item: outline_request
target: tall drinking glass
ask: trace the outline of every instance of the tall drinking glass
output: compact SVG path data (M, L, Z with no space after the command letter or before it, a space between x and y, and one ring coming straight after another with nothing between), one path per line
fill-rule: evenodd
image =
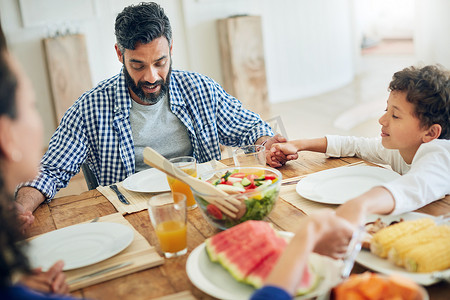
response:
M197 207L197 206L190 187L186 184L170 176L167 176L168 181L170 188L172 192L177 192L181 193L185 195L187 200L186 203L188 211ZM179 157L173 158L169 160L171 162L179 168L188 175L193 177L197 177L197 166L195 158L188 156Z
M156 232L160 246L160 247L166 258L169 258L183 255L187 253L187 229L186 206L186 196L181 193L164 193L151 197L148 203L148 210L151 222Z

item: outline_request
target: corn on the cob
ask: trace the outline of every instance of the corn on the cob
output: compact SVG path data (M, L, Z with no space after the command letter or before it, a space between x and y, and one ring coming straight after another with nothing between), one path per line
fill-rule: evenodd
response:
M404 260L406 269L410 271L417 272L430 272L442 270L450 268L450 236L442 237L437 239L432 243L415 248L408 252L405 256Z
M388 256L388 260L400 266L405 266L404 258L409 252L420 247L430 247L426 245L432 244L431 245L432 248L440 239L445 239L450 240L450 225L442 225L438 226L432 226L420 231L415 233L416 234L407 235L395 241L389 251ZM429 250L432 251L431 247Z
M420 219L409 221L404 221L387 227L382 229L373 235L370 248L371 252L383 258L386 258L390 249L395 241L404 236L413 234L429 227L435 225L434 220L427 218Z

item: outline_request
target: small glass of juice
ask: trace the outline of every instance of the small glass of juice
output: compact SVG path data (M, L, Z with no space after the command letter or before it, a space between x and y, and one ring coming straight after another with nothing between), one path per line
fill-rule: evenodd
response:
M187 229L186 206L186 196L181 193L174 192L161 194L151 197L148 203L148 210L151 222L156 232L160 246L160 247L166 258L181 256L187 253Z
M186 184L170 176L167 176L168 183L172 192L176 192L183 193L186 197L186 205L188 210L195 209L197 205L189 185ZM188 156L184 156L180 157L173 158L169 160L171 162L179 168L188 175L193 177L197 177L197 167L196 158Z

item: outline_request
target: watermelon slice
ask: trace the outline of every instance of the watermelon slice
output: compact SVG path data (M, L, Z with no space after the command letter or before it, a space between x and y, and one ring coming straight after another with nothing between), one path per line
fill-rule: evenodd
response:
M260 288L264 285L264 281L270 273L276 263L282 252L282 249L277 249L279 250L275 251L265 259L249 274L245 280L247 283L255 287L256 288Z
M277 244L272 240L263 238L260 235L261 239L256 239L250 240L243 244L236 245L218 254L220 263L239 281L244 281L250 272L258 266L266 257L271 255L275 251L277 250Z
M221 232L210 238L205 241L206 245L206 249L211 261L215 262L219 260L217 254L224 251L230 247L235 244L241 246L248 240L253 238L254 239L260 235L273 234L274 232L273 228L269 223L261 221L254 221L253 220L244 222L245 226L235 226L231 228Z
M309 263L305 265L305 268L303 273L302 278L297 289L297 295L303 295L308 293L312 291L317 287L319 283L321 278L320 277L314 270L313 266Z
M255 221L253 220L242 223L220 233L206 240L206 250L212 262L219 262L237 280L251 285L257 288L262 287L265 280L275 265L277 261L287 244L285 240L277 235L271 224L263 221ZM310 292L316 288L320 281L320 277L315 272L311 265L307 264L297 291L299 296Z

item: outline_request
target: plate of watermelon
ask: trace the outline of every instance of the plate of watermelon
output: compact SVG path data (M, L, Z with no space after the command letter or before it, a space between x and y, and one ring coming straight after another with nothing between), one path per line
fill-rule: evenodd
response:
M192 251L187 260L186 269L188 277L195 286L207 294L220 299L249 299L253 292L263 284L263 280L268 274L293 233L287 232L276 232L269 223L262 221L248 221L220 233L207 240ZM308 268L305 269L302 281L299 285L299 295L294 299L308 299L325 293L340 282L340 270L342 266L342 261L337 261L321 255L311 254L309 261ZM244 238L246 247L241 247Z

